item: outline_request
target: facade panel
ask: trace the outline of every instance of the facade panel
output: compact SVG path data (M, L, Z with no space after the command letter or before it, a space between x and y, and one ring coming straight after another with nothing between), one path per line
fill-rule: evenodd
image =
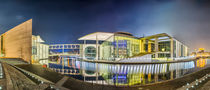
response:
M4 52L4 57L9 58L21 58L25 61L29 62L30 64L31 60L32 44L32 19L29 20L11 29L5 33L4 32L3 41L3 47L4 45L3 49L5 49Z

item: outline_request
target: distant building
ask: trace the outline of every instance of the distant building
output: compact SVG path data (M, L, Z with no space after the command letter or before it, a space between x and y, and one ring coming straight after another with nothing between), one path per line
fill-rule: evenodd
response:
M43 43L46 42L40 38L42 37L33 35L32 38L32 63L33 63L48 64L49 50L49 45Z
M126 32L106 33L108 32L96 32L84 36L78 39L79 40L83 40L84 42L82 51L83 55L82 54L83 59L102 60L110 60L114 61L119 60L123 58L128 58L137 56L141 56L147 54L151 54L153 59L154 58L167 58L172 59L177 57L181 57L188 56L189 54L189 48L185 45L179 41L165 33L158 34L139 38L135 37L131 34ZM95 44L90 44L86 43L89 41L95 41Z
M31 19L19 25L0 35L0 58L20 58L30 63L36 63L47 64L49 60L53 62L58 62L60 59L60 63L62 63L62 59L65 58L71 59L75 59L79 57L83 59L92 60L105 60L116 61L128 58L138 57L146 55L156 59L164 58L168 60L174 60L174 58L187 56L189 55L189 51L187 46L166 33L164 33L143 37L134 37L131 33L125 32L117 32L113 33L105 32L97 32L86 35L77 40L82 40L85 42L82 44L56 44L50 45L44 44L44 40L41 39L40 36L36 36L32 35L32 19ZM69 63L67 59L65 63Z
M44 44L44 40L41 39L40 36L36 36L32 35L32 19L29 20L9 30L1 35L0 36L0 58L20 58L29 63L37 63L46 64L48 63L48 59L49 47L47 44Z

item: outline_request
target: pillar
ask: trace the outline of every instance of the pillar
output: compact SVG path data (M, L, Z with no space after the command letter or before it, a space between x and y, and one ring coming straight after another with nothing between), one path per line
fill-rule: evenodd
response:
M98 60L98 55L99 57L98 53L99 49L98 51L98 38L96 34L96 60Z
M96 34L96 60L98 60L98 55L99 57L98 53L99 49L98 51L98 36ZM98 83L98 63L96 63L96 83Z
M148 52L152 52L151 43L148 43Z
M155 58L158 58L158 37L156 37L155 40Z
M98 63L96 63L96 83L98 83L98 75L99 77L98 73L99 75L98 70Z
M173 61L173 56L174 58L173 53L174 52L173 48L174 50L173 45L173 38L170 38L170 56Z
M158 82L158 74L157 72L154 76L155 82Z
M170 78L172 81L173 77L173 71L170 71Z
M180 42L176 41L176 57L179 57L179 50L178 52L179 48L179 43Z
M85 59L85 52L86 40L84 40L84 43L82 49L82 58Z

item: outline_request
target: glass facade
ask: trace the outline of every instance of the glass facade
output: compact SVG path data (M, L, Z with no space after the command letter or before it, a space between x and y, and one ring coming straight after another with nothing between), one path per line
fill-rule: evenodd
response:
M113 35L109 37L101 43L99 45L99 53L98 51L99 60L110 60L115 61L126 58L131 58L135 56L142 56L148 54L152 54L152 58L171 58L187 56L188 54L188 48L184 45L178 41L176 39L172 38L166 34L159 34L146 37L138 38L135 37L130 34L119 32L121 33L113 33ZM89 52L84 52L87 53ZM98 37L100 37L99 35Z
M63 44L59 44L57 45L50 45L49 48L49 53L50 55L61 54L68 54L66 55L70 54L75 55L75 54L79 55L80 53L80 45L78 44L73 45L75 44L65 44L67 45Z
M96 56L96 48L92 46L89 46L85 48L85 58L91 60L95 60Z
M170 47L170 41L166 41L164 42L159 42L158 45L159 52L164 52L168 51L169 53L170 49L171 45Z
M138 39L122 36L115 36L114 49L115 47L114 51L115 49L115 54L116 58L122 58L131 57L135 55L139 54L139 45L140 43Z
M126 58L131 57L140 53L140 40L132 37L120 36L115 35L109 38L101 44L101 57L99 58L103 59L110 60Z
M66 59L64 60L67 62L66 60L69 58L72 58L79 57L81 53L82 48L80 44L57 44L53 45L49 45L49 60L53 62L57 62L62 58Z

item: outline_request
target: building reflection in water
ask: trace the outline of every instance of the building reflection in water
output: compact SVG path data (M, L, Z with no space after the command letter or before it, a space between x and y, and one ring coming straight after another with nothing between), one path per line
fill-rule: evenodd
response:
M207 64L207 60L203 58L201 58L197 60L197 65L196 63L197 67L201 68L205 66Z
M194 61L176 63L172 63L154 64L115 64L95 63L78 61L75 59L66 59L63 64L62 59L59 63L61 64L49 64L49 67L55 70L55 68L60 68L60 71L56 70L61 73L71 76L84 81L86 82L102 84L117 85L139 85L153 83L162 81L167 80L178 78L184 75L191 73L195 71L195 68L201 69L205 67L208 63L208 59L201 59ZM62 66L54 66L56 65L60 65ZM61 65L62 63L65 67ZM61 69L66 69L64 70Z

